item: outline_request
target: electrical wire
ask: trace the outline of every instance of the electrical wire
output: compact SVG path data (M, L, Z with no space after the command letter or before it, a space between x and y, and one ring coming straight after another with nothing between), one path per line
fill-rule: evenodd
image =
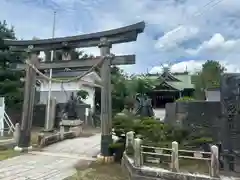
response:
M203 6L201 10L197 10L193 15L195 17L201 16L205 14L203 13L206 12L205 8L209 7L207 10L213 9L215 7L224 0L212 0L210 1L206 4ZM175 29L177 30L173 33L176 33L181 30L184 26L186 24L182 23L177 26L179 27L177 27L171 31L175 30ZM189 17L185 17L185 20L183 21L187 21L188 19L192 19L192 16L191 18ZM176 29L176 28L177 28L179 29ZM209 6L210 5L212 6Z
M193 15L195 17L196 17L204 15L204 11L205 13L207 9L208 10L212 9L222 2L223 1L225 0L212 0L210 1L203 6L202 7L201 9L196 11ZM177 30L175 30L174 34L178 32L183 28L184 28L184 23L182 23L178 25L178 27L174 28ZM190 19L192 19L192 17L188 18L190 17L185 17L185 21L184 19L185 22ZM171 36L172 35L168 36L165 40L168 40ZM153 64L148 64L146 65L153 66L157 66ZM171 39L174 41L177 39L175 38L176 39ZM174 30L173 28L172 32ZM168 43L167 41L166 44ZM179 28L177 29L175 28ZM186 35L185 36L186 38Z

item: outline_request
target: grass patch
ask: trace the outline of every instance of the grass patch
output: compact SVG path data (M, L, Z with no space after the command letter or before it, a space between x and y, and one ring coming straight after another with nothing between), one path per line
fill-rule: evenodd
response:
M102 164L94 162L95 163L92 163L88 166L82 167L78 167L77 169L77 173L73 176L69 178L66 179L68 180L127 180L129 179L127 175L122 171L121 166L122 165L114 163L112 164Z
M14 149L7 149L9 150L4 150L0 151L0 161L11 158L17 156L18 156L22 153L12 150Z

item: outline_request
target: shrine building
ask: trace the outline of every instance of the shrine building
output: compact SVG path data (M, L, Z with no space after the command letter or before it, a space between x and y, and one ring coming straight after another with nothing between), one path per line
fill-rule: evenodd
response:
M179 73L172 73L169 71L165 71L161 74L148 74L149 78L156 80L159 82L152 91L148 93L149 97L153 100L152 101L153 108L165 108L166 103L170 103L173 102L178 99L185 96L192 97L194 92L194 84L192 83L192 79L191 75L187 72Z

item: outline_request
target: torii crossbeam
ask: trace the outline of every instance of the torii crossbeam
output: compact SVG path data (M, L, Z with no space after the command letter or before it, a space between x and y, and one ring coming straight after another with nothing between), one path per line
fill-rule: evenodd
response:
M13 40L5 39L4 44L10 47L11 51L21 52L27 50L29 53L29 62L40 70L49 69L76 68L85 70L91 67L100 61L100 59L104 57L104 59L101 65L101 72L100 72L102 81L101 98L101 155L107 157L111 155L109 151L109 146L112 142L112 110L111 87L111 73L110 69L111 65L135 64L135 55L115 56L116 57L110 55L110 50L113 44L123 43L127 42L136 41L138 34L143 32L145 27L145 22L140 22L129 26L116 29L100 32L82 35L59 38L36 40ZM30 135L32 123L32 119L34 100L34 88L36 80L36 72L29 66L22 64L18 64L14 66L16 70L26 70L26 77L23 108L20 138L18 145L19 149L27 149L30 145ZM72 60L68 52L74 48L92 47L97 45L100 49L100 57L82 60ZM39 63L37 55L40 51L47 51L50 50L63 50L62 61L58 61Z

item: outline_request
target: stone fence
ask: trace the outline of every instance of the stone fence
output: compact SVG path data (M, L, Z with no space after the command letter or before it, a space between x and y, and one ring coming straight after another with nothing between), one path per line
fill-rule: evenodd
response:
M131 131L126 134L126 150L123 157L123 166L128 170L132 177L135 176L132 171L130 172L131 169L138 169L136 172L138 177L137 180L141 175L142 179L147 179L154 174L155 178L176 180L185 179L198 179L197 176L200 179L219 179L219 160L218 147L213 144L211 148L211 152L206 152L186 150L178 150L178 144L176 141L172 142L172 148L165 148L145 146L142 144L142 140L139 138L134 138L134 132ZM184 173L179 170L179 159L186 159L206 161L209 162L209 167L210 173L207 175ZM169 170L161 168L161 161L166 157L170 159L170 166ZM147 156L151 156L158 160L158 167L151 165L155 162L147 160ZM150 149L153 151L145 151ZM185 155L188 153L193 155ZM145 176L147 178L142 178Z
M43 133L39 133L38 135L38 139L37 146L41 148L63 140L70 139L81 136L83 132L82 125L75 127L70 128L67 132L62 129L59 130L61 131L48 135ZM12 138L14 144L18 144L20 136L20 124L18 123L16 123L15 128L15 130L13 134L13 140Z

